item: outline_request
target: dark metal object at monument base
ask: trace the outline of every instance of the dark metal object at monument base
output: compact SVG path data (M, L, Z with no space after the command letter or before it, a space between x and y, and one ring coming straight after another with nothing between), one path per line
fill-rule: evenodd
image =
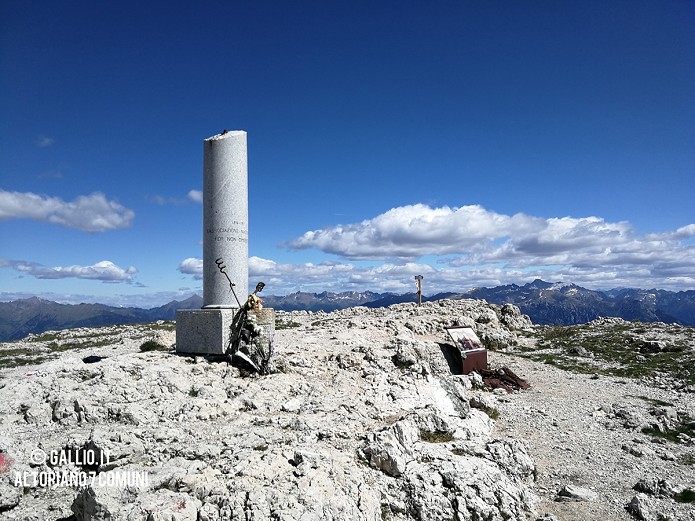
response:
M256 313L262 312L262 301L257 295L265 286L264 282L259 282L254 292L250 294L245 304L238 310L230 327L229 342L225 354L229 362L236 366L240 365L260 374L268 374L270 360L273 353L273 339L264 338L262 327L258 325Z
M234 290L235 285L230 278L226 271L226 267L222 258L218 258L215 262L220 272L226 277L228 281L230 286L230 290L232 293L240 309L242 307L240 302Z

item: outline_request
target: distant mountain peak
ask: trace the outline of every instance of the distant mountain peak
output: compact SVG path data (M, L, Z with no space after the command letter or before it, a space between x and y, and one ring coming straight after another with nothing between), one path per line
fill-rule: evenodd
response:
M540 279L536 279L530 283L529 283L525 286L532 287L538 289L550 289L555 284L559 284L557 283L552 283L546 282Z
M650 290L623 288L606 291L590 290L572 283L558 282L551 283L537 279L522 286L513 284L489 288L477 288L458 293L448 292L422 298L425 301L468 298L485 300L492 304L503 305L509 303L516 305L537 324L571 325L589 322L601 316L653 322L658 321L695 326L695 291ZM11 302L0 302L0 341L20 339L30 333L41 333L50 329L63 329L75 327L88 327L160 320L174 320L177 309L199 309L204 301L199 295L193 295L180 302L175 300L157 308L147 309L108 306L101 304L59 304L36 296ZM417 293L403 294L347 291L340 293L329 292L311 293L298 291L285 296L263 295L264 306L286 311L300 310L328 312L354 306L385 307L396 303L417 302Z

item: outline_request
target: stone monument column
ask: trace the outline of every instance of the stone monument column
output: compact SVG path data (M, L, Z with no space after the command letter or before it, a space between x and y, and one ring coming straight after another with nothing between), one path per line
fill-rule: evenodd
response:
M248 294L248 203L247 136L246 131L226 131L204 140L203 172L203 308L237 308L244 303Z
M247 344L247 354L234 351L235 341L235 319L248 312L249 321L253 317L261 333L256 340L268 347L272 346L275 328L275 317L273 308L240 309L246 302L249 295L248 278L248 185L247 162L247 135L245 131L227 131L204 140L203 174L203 309L177 309L176 318L176 351L180 353L197 354L224 355L250 360L251 353Z

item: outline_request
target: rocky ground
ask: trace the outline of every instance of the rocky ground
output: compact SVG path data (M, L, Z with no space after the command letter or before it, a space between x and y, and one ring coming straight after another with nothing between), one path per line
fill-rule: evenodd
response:
M525 440L536 465L536 479L533 490L542 500L536 507L539 512L551 514L558 520L584 519L589 520L671 519L672 520L695 520L695 503L680 503L673 498L685 499L695 487L695 448L691 439L675 440L665 434L677 432L678 418L692 418L695 411L693 395L647 386L638 380L602 376L593 378L513 356L496 353L491 358L497 363L507 365L519 374L523 374L533 386L530 390L501 397L497 406L500 414L496 427L496 434ZM587 501L561 501L564 487L578 487L587 490ZM633 501L639 508L631 514L625 507ZM653 430L664 436L643 433L642 429Z
M47 520L304 520L319 519L430 520L606 520L651 519L692 520L695 490L695 407L689 371L661 374L654 357L689 359L695 346L690 329L662 331L657 339L650 337L651 326L643 331L623 330L625 353L634 351L655 367L640 376L620 373L631 360L626 354L617 361L585 340L594 333L616 329L607 323L569 333L535 327L512 306L491 306L482 301L465 300L396 305L385 309L354 308L328 314L286 313L277 316L275 373L262 377L247 377L224 362L176 355L169 348L175 341L172 323L51 332L0 346L0 452L0 518ZM471 325L489 347L492 367L508 366L532 385L530 390L510 394L485 388L479 377L454 375L444 355L444 325ZM574 364L582 373L567 371Z

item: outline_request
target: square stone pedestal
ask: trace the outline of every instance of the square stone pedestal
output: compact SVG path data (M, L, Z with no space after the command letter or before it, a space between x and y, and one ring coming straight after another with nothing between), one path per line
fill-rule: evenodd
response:
M177 310L176 317L176 353L224 355L227 349L230 338L230 329L238 308L228 309L201 309ZM274 308L265 308L260 310L253 310L248 313L256 315L257 324L263 328L262 337L272 340L275 330L275 319Z

